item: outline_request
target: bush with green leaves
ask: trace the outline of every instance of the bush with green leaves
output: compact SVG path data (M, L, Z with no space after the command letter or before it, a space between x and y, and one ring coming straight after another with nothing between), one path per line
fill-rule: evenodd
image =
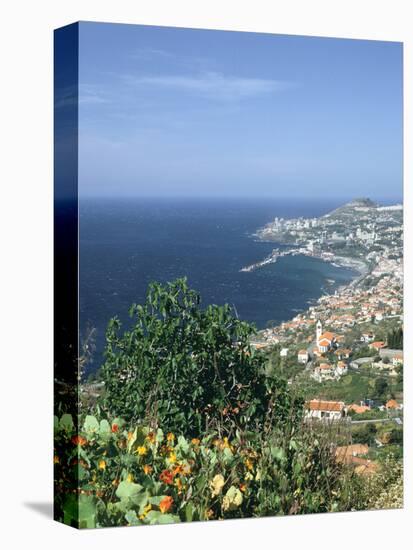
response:
M133 326L122 333L120 321L116 318L110 321L106 336L105 360L101 372L105 385L105 405L110 413L138 422L145 418L153 426L161 425L166 430L177 430L187 435L204 433L211 427L221 426L230 432L238 428L261 429L270 411L275 422L281 422L293 414L298 421L302 412L302 402L294 404L285 380L264 374L265 357L251 348L249 339L256 332L252 325L238 319L229 305L201 307L200 295L188 287L185 278L163 285L153 282L149 287L146 302L142 305L133 305L130 310Z

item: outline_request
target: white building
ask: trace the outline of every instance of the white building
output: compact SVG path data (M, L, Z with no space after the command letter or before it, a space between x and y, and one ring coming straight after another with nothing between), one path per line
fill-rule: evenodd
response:
M336 421L340 420L346 416L347 412L344 402L330 401L325 401L319 400L313 399L315 400L308 401L305 405L306 412L305 413L305 419L310 420L317 419L315 420L330 421Z
M307 351L305 350L300 350L298 353L297 358L299 363L304 364L305 364L308 362L309 356Z
M283 357L287 357L288 355L289 349L287 348L282 348L280 352L280 356Z

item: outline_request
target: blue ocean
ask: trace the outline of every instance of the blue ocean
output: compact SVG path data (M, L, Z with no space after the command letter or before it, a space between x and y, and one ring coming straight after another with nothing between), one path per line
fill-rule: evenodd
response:
M152 281L167 282L186 275L191 287L199 291L204 305L229 303L233 305L239 317L255 324L258 329L277 324L292 317L306 308L324 292L331 292L357 275L353 270L336 267L316 259L299 256L287 256L272 264L251 272L240 272L240 268L262 260L277 244L257 241L253 235L256 230L277 216L286 218L320 216L345 201L320 201L204 199L164 199L82 199L79 206L80 252L79 264L80 328L82 338L91 328L95 329L95 352L88 371L96 370L102 364L106 327L109 319L116 315L128 326L128 310L131 304L144 302L148 284Z

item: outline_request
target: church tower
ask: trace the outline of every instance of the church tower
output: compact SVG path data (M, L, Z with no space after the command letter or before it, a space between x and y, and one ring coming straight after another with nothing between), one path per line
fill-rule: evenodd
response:
M316 326L316 339L317 345L319 341L322 333L322 324L320 320L318 320Z

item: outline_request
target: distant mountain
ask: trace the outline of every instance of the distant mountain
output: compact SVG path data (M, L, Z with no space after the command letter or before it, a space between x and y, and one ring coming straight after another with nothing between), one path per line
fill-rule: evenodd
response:
M378 206L378 204L368 198L356 198L349 202L328 213L323 217L347 216L354 215L358 211L364 211L367 209L376 209Z

